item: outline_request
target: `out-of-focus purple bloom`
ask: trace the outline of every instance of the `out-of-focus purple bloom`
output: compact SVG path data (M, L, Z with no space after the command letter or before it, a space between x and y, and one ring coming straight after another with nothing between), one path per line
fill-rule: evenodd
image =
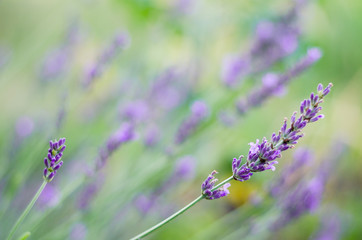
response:
M332 214L328 213L330 214L325 214L322 219L321 226L317 233L309 239L316 240L336 240L340 239L341 235L341 219L339 215L340 214Z
M184 74L179 72L176 68L169 68L158 77L156 79L154 83L152 84L150 92L148 97L154 106L160 107L164 109L169 110L173 109L181 104L185 99L188 91L188 87L184 80Z
M60 193L56 187L55 187L51 184L47 184L47 185L41 194L37 202L41 209L42 208L49 207L53 207L57 205L59 203L60 199Z
M58 140L52 141L49 142L50 148L48 149L48 153L47 158L44 158L44 163L46 167L43 172L44 178L47 182L51 182L54 177L58 169L63 165L63 161L61 161L62 156L64 151L66 147L65 143L66 139L65 138L61 138L57 141Z
M143 195L138 195L134 201L134 203L137 208L141 213L145 215L153 208L155 203L156 203L155 195L152 195L148 197L142 194Z
M76 24L72 24L69 28L65 39L62 45L48 52L45 57L40 70L40 77L45 80L51 80L58 77L66 72L69 65L75 43L77 42L78 34L78 27Z
M249 65L247 61L239 56L235 55L229 55L225 57L224 57L222 65L221 78L224 84L229 87L233 87L237 85L240 80L241 82L241 78L247 74L249 70Z
M250 49L247 53L231 55L224 58L222 69L221 77L224 84L229 87L235 87L241 79L248 75L263 72L278 61L291 54L297 49L299 40L300 32L296 22L297 17L302 5L302 4L296 2L294 6L286 14L281 16L275 21L261 21L256 27L255 32L255 36L252 42Z
M96 163L97 169L99 169L103 167L111 154L118 149L121 145L134 139L135 135L134 128L132 124L125 122L127 123L123 123L117 131L109 137L108 141L107 139L106 147L101 149Z
M144 143L146 146L151 147L157 144L160 139L160 131L157 126L151 125L153 126L148 126L145 131L144 138Z
M291 221L298 218L303 214L307 212L313 213L319 206L321 202L324 190L324 180L317 176L307 182L302 182L294 191L290 192L286 198L281 202L282 215L280 217L277 221L273 223L272 227L273 231L279 229L284 226Z
M272 94L277 96L281 96L285 95L286 91L286 89L284 85L279 85L278 82L278 75L274 73L268 73L263 76L262 81L263 86L266 88L272 89L271 92Z
M261 142L257 139L255 143L250 143L250 147L247 159L245 164L241 165L242 156L238 159L234 159L232 165L234 179L241 181L249 180L251 172L259 172L271 169L271 170L275 170L274 164L279 163L275 160L281 157L281 152L293 147L303 135L301 131L308 123L317 121L319 119L324 115L317 115L323 109L318 105L323 102L323 99L329 92L332 85L331 83L325 88L320 84L317 89L319 94L312 93L309 99L302 101L300 109L301 114L297 118L297 112L294 112L290 121L290 127L287 127L287 120L286 118L278 134L273 133L269 142L265 137Z
M227 183L217 189L213 190L215 183L219 180L214 177L214 176L217 172L214 170L207 178L202 184L201 188L202 190L202 194L205 198L206 199L211 200L216 199L227 196L229 194L229 190L227 189L232 185L229 183Z
M121 115L125 118L133 123L137 123L145 121L147 121L149 114L149 107L145 101L141 100L136 100L136 101L128 103L123 109Z
M78 207L83 210L88 208L91 202L98 192L100 188L103 184L104 180L104 176L102 175L97 175L95 181L88 184L83 190L80 195L78 199Z
M17 136L23 139L27 137L33 132L34 128L34 122L30 117L24 116L17 119L15 128Z
M191 114L188 118L184 120L180 126L176 135L175 142L176 144L180 144L184 142L192 133L198 126L209 114L209 109L207 105L204 102L200 101L196 101L192 104L191 109Z
M135 137L134 126L128 123L123 123L120 128L108 139L107 143L107 147L108 153L112 153L113 152L122 144L131 140Z
M88 87L95 79L100 77L108 66L112 62L119 52L127 47L130 41L130 38L128 34L124 33L118 33L113 40L109 46L107 46L99 56L97 60L97 61L90 65L86 68L83 80L83 86Z
M195 171L195 161L194 157L190 156L186 156L179 158L175 165L174 174L175 176L176 174L177 178L186 179L190 179L194 177Z
M298 75L304 71L310 66L320 59L321 53L318 48L312 48L308 50L307 55L302 58L290 69L285 73L281 75L270 74L266 74L263 79L263 84L259 87L252 90L249 95L244 98L239 99L236 103L236 107L239 114L244 114L250 109L263 103L269 98L274 95L282 94L285 90L285 86Z
M309 163L313 161L314 157L314 156L311 151L311 150L304 148L300 148L295 151L293 160L291 164L285 168L283 170L278 178L272 185L270 190L271 194L273 197L277 197L281 194L287 192L290 188L291 186L290 179L292 179L298 171L302 169L303 167L308 165Z
M74 225L73 226L70 232L69 237L70 240L82 240L86 239L87 235L87 230L88 232L86 225L82 223L78 223Z

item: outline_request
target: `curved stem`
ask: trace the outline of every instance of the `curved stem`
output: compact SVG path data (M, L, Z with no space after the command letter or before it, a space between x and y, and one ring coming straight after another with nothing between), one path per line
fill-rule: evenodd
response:
M47 182L45 179L44 181L31 201L23 212L21 216L18 219L12 228L7 238L7 240L10 240L15 232L17 228L21 223L30 211L34 205L37 200L44 189L47 183Z
M157 224L147 230L136 236L131 239L132 240L140 239L146 236L152 232L156 230L172 220L183 213L194 205L205 197L203 195L202 196L201 194L200 196L183 208L169 217Z

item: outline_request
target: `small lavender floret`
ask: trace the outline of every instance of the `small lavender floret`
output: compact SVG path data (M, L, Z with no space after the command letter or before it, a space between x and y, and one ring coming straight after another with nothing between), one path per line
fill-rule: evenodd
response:
M202 194L206 199L211 200L216 199L227 196L229 194L229 190L227 189L232 185L229 183L227 183L215 190L213 190L215 183L219 180L214 177L214 176L217 172L214 170L207 178L202 184Z
M44 158L45 170L44 168L43 175L45 180L49 182L53 179L57 171L63 165L63 161L61 161L61 158L66 147L65 142L65 138L61 138L57 141L58 140L52 141L49 142L49 147L48 151L47 158Z

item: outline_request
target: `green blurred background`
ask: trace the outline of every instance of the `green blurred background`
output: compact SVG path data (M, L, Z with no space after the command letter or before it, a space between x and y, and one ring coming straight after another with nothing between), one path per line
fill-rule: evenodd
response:
M157 210L143 216L131 203L138 193L148 193L158 186L169 174L176 158L183 155L193 155L197 161L196 175L193 179L179 183L160 197L165 208L171 207L170 213L185 205L199 195L201 183L214 168L220 173L218 179L229 177L232 158L248 152L248 143L266 136L279 129L284 117L288 117L319 83L326 85L331 82L335 85L323 104L325 118L305 129L305 136L297 146L313 149L317 162L330 154L334 141L339 140L346 145L346 151L334 165L334 170L327 184L320 209L314 214L306 214L281 230L254 237L270 239L308 239L319 227L319 216L334 209L340 213L342 239L362 239L361 171L362 113L362 53L362 2L357 0L308 1L297 23L301 30L301 39L297 51L275 66L272 71L283 72L305 53L307 48L317 46L323 51L322 59L290 84L285 96L272 98L260 107L252 110L233 127L225 127L217 121L216 109L231 109L237 96L244 95L255 85L261 84L261 77L257 75L247 78L241 88L230 90L222 86L220 76L222 59L227 53L245 52L252 43L255 26L260 20L273 18L286 12L292 5L292 1L239 1L201 0L189 1L187 9L179 9L180 1L168 0L99 1L93 0L69 1L46 1L38 0L20 1L0 0L0 47L6 49L6 59L0 67L0 180L0 237L4 239L8 231L41 183L43 163L49 139L67 137L67 148L64 158L65 164L52 184L57 192L58 199L49 206L36 205L17 233L28 231L32 233L29 239L73 239L72 230L81 224L86 239L128 239L156 223L166 216ZM92 168L99 149L120 124L119 107L129 99L144 91L152 80L172 65L191 69L194 80L190 95L180 107L166 114L161 123L165 137L156 148L145 148L140 140L124 145L112 155L102 174L103 185L86 210L79 210L76 203L83 186L92 181L87 178L87 170ZM148 238L153 239L224 239L231 233L230 239L253 238L253 233L237 232L253 221L263 221L263 216L274 208L271 198L267 196L265 186L278 176L293 155L293 150L285 152L276 171L256 175L246 183L233 183L229 197L213 201L204 201ZM211 117L190 139L176 149L176 155L163 154L179 125L188 113L189 104L196 99L204 99L212 109ZM103 75L85 90L81 83L85 66L93 61L119 30L128 32L132 42L107 68ZM65 73L55 79L45 81L39 77L40 68L48 51L63 45L71 26L76 26L77 32L67 64ZM20 141L16 137L16 122L26 115L34 124L32 133ZM66 113L61 127L57 128L55 123L62 108ZM262 203L255 206L248 200L254 195L259 196Z

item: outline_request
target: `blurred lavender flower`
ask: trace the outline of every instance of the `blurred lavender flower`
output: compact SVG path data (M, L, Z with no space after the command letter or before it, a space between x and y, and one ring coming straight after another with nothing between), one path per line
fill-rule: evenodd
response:
M295 4L286 14L281 16L275 22L267 21L262 21L256 26L255 37L249 52L245 54L235 54L226 56L223 61L222 68L221 78L224 84L229 87L234 87L247 75L261 72L270 67L278 61L294 52L298 46L298 39L300 35L300 31L296 23L297 18L303 4L303 2L295 2Z
M174 7L177 12L183 14L189 14L194 6L195 2L196 1L190 0L174 0Z
M38 206L43 209L49 207L53 207L57 205L59 203L60 199L60 193L56 187L55 187L51 184L47 184L47 185L40 196L38 200Z
M97 177L96 181L92 183L89 183L83 190L78 199L78 207L83 210L87 209L90 204L92 200L95 196L99 190L101 185L102 185L103 180L103 176L99 177Z
M219 180L214 177L214 175L218 172L214 170L206 179L202 184L201 188L202 190L202 194L205 198L206 199L211 200L216 199L227 196L229 194L229 190L228 189L231 185L232 184L228 183L225 184L221 187L217 189L213 190L215 183Z
M336 240L340 239L341 235L341 219L339 215L340 214L331 214L329 213L324 215L322 219L321 226L317 233L309 239L318 240Z
M180 181L189 180L193 178L195 174L195 165L196 161L194 157L188 155L179 158L176 162L173 170L169 177L157 188L152 191L148 197L143 194L136 197L135 204L141 213L146 214L151 209L157 208L158 198L163 195L166 191L173 189Z
M314 122L324 117L322 114L317 114L323 109L318 105L323 102L323 98L328 94L332 86L331 82L326 88L323 88L322 83L317 86L318 94L311 93L310 98L301 102L300 115L297 119L297 112L294 112L291 118L291 123L289 129L287 126L287 120L286 118L278 134L273 133L270 142L264 137L260 144L258 139L255 143L250 143L250 147L247 159L245 164L241 165L243 155L238 159L235 158L232 163L233 176L235 180L244 181L250 179L252 172L259 172L271 169L273 172L276 168L272 165L279 163L275 160L281 157L281 153L289 148L293 148L299 138L303 137L301 130L309 123Z
M271 194L273 197L277 197L281 195L282 193L286 193L291 186L291 180L303 167L308 165L309 163L313 161L314 157L314 156L311 150L304 148L300 148L295 151L293 160L289 166L285 167L276 181L271 185L270 190Z
M191 109L191 114L188 118L184 120L180 126L176 135L175 142L176 144L180 144L183 143L198 126L209 114L209 109L207 105L202 101L196 101L192 104Z
M291 221L297 219L303 214L308 212L313 213L319 206L321 202L326 184L330 175L335 171L336 165L342 155L345 148L344 144L338 141L333 144L333 145L329 153L318 167L315 172L314 177L310 178L306 177L304 181L300 181L300 183L292 190L284 191L289 193L283 199L281 194L276 197L279 198L280 203L279 203L282 213L279 218L269 227L274 230L277 230L283 227Z
M146 131L145 129L144 140L144 144L149 147L151 147L157 144L157 143L160 139L160 131L157 126L153 125L149 126L147 126Z
M135 124L141 122L147 121L149 118L149 107L145 101L139 99L139 100L134 101L127 104L122 110L121 116Z
M285 86L298 75L304 71L310 66L320 59L322 55L321 51L317 48L312 48L308 50L307 55L302 58L301 60L285 73L281 75L277 75L270 73L266 74L263 78L263 82L262 86L254 89L247 97L240 99L236 102L236 106L239 113L242 114L246 113L248 110L263 103L267 99L272 96L282 94L285 90Z
M73 226L70 232L69 236L69 240L82 240L86 239L87 235L87 228L85 224L83 223L78 223L74 225Z
M97 61L90 65L86 68L82 84L86 87L90 86L93 81L101 76L105 70L115 58L119 52L127 47L130 42L130 38L128 34L126 33L118 33L113 40L110 45L105 48L98 58Z
M16 134L20 139L23 139L27 137L33 132L34 128L34 122L32 118L25 116L23 116L17 119L15 128Z
M48 154L47 158L44 158L44 163L46 167L43 172L44 178L47 182L51 182L54 177L58 169L63 165L63 161L61 161L62 156L65 149L66 148L65 143L66 138L61 138L57 141L55 140L54 142L52 141L49 142L50 147L48 150Z
M170 67L159 76L156 78L155 82L151 86L149 95L147 99L155 106L160 107L166 110L170 110L180 105L185 99L189 90L187 84L184 80L185 74L179 71L174 67Z
M40 75L41 79L46 80L52 80L60 76L65 73L69 65L72 54L74 49L74 45L76 44L79 33L79 30L77 24L72 23L69 28L64 41L62 45L48 52L45 57L40 70Z
M247 74L249 70L249 65L248 61L236 55L226 55L228 56L224 57L222 65L221 78L224 84L229 87L233 87L237 85L239 80Z
M135 134L133 125L129 123L123 123L117 131L109 137L108 141L107 139L106 147L101 149L100 152L98 159L96 161L96 169L98 170L102 168L105 164L111 154L118 149L121 145L134 139L135 138Z

